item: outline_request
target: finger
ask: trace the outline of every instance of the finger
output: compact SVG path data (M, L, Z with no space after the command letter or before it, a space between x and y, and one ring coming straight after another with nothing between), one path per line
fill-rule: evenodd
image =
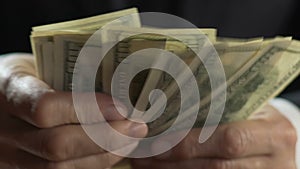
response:
M17 111L13 114L40 128L48 128L68 124L80 123L89 124L100 122L107 120L109 121L114 120L124 120L127 113L126 107L119 102L114 103L112 97L107 95L98 93L96 94L97 104L99 104L95 106L91 105L92 99L90 94L86 94L82 93L80 102L77 106L80 110L75 111L73 100L71 92L55 92L51 93L47 93L42 96L37 103L35 111L29 112L23 112Z
M101 169L107 169L111 167L123 159L122 157L109 153L103 153L105 154L100 154L94 155L87 157L74 160L71 160L63 162L55 163L51 164L53 168L58 169Z
M200 144L198 140L201 129L192 129L190 133L179 144L169 151L160 155L156 158L163 159L170 159L174 160L181 159L186 159L202 157L210 157L229 158L246 157L254 155L260 155L271 154L274 147L272 146L274 145L270 128L269 122L262 120L250 120L246 121L241 121L223 125L218 127L214 134L204 143ZM162 145L172 145L173 140L177 133L174 133L158 140L153 144L153 150L157 151Z
M105 169L110 168L117 163L123 159L122 157L109 153L103 153L105 154L101 154L93 155L88 157L72 160L67 161L65 162L55 163L54 165L55 169L65 168L72 169ZM122 148L129 154L133 149L137 147L138 143L136 142L134 142Z
M22 120L13 116L8 113L7 112L7 108L3 108L5 109L1 109L0 116L0 141L2 141L11 144L15 144L15 136L21 135L19 134L21 133L26 133L35 130L37 130L37 128ZM1 99L1 94L0 96L0 101ZM0 104L0 105L4 105L2 104Z
M6 169L17 169L15 168L21 169L25 168L36 169L84 169L88 168L91 169L103 169L111 167L123 158L109 153L99 154L73 160L66 161L60 162L54 162L42 159L33 155L27 153L19 150L8 145L0 145L1 150L0 159L0 166ZM128 145L129 149L133 149L137 144Z
M14 147L10 146L11 145L1 143L0 146L1 151L0 156L0 167L2 168L9 169L13 169L20 168L18 169L27 168L34 169L38 169L38 167L43 168L46 166L41 164L46 163L46 161L27 153L21 151Z
M260 156L258 157L253 157L238 159L226 159L206 158L194 159L182 161L165 161L161 160L149 159L142 160L138 159L132 161L132 165L134 169L140 169L138 168L149 169L187 169L201 168L214 169L260 169L275 168L271 166L273 164L270 157L268 156Z
M106 130L104 124L95 124L93 125L89 125L83 126L85 130L89 131L89 137L80 125L69 125L48 129L36 130L24 132L17 135L13 137L14 141L17 142L17 146L26 151L47 160L54 161L62 161L89 156L93 154L100 154L105 152L105 149L102 148L97 144L93 141L101 141L102 145L101 146L115 150L117 150L131 143L130 141L127 142L123 140L118 139L116 135ZM147 132L147 125L139 123L135 123L128 121L114 121L110 122L110 126L118 132L128 136L133 137L140 138L146 136Z

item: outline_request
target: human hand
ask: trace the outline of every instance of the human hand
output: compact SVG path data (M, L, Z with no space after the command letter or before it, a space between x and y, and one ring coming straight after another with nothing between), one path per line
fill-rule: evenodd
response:
M0 90L1 88L0 101L0 168L11 169L80 169L94 169L109 168L123 158L106 151L93 142L84 131L79 122L73 106L72 94L69 92L55 92L42 82L36 78L32 56L19 56L14 56L0 64ZM117 110L110 96L103 94L96 94L99 107L102 111L104 119L98 119L92 116L86 115L84 121L84 126L96 131L101 130L104 121L107 120L110 125L119 132L132 137L144 137L147 133L147 125L134 123L126 120ZM135 142L133 143L123 143L119 145L111 145L117 148L126 148L129 154L139 144ZM107 133L107 135L101 137L107 145L113 144L112 140L116 139L114 135ZM89 114L89 99L86 99L83 109ZM116 103L124 112L121 114L126 114L126 108L120 103ZM85 97L84 93L81 97Z
M219 126L211 138L201 145L198 141L201 129L193 129L184 140L168 152L152 158L131 160L134 168L155 169L193 169L197 168L214 169L296 169L295 162L295 147L297 139L296 132L294 128L286 118L282 116L279 112L270 105L267 105L258 112L252 115L248 120L236 122ZM152 146L153 149L158 148L162 145L167 145L165 144L173 141L172 137L177 134L175 133L156 141Z

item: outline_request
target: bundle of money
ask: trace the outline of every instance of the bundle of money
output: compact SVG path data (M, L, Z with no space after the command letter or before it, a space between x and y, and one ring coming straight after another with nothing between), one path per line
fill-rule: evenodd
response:
M34 27L32 28L32 32L30 37L32 49L33 53L36 58L36 65L38 72L38 76L48 84L52 87L58 90L68 90L68 86L72 83L71 82L69 77L73 67L80 50L84 44L92 34L106 24L119 18L123 16L131 16L130 14L138 13L136 8L131 9L123 10L106 14L83 19L76 20L42 26ZM127 20L119 24L123 25L135 27L140 27L140 19L134 16L130 21L132 22L126 22Z
M168 129L175 122L179 109L184 111L182 121L188 121L191 114L196 110L198 114L194 127L201 127L205 123L214 124L214 114L208 118L208 113L211 108L218 109L222 104L212 104L213 94L216 98L226 92L226 100L221 123L226 123L245 119L282 91L289 83L300 74L300 42L289 37L277 37L270 39L258 38L246 39L221 38L216 36L217 29L185 29L176 29L150 28L142 27L138 15L133 15L130 21L126 20L118 26L111 27L101 34L102 38L98 43L100 48L111 41L118 41L108 53L101 64L96 79L85 79L84 82L94 80L95 84L95 91L107 93L120 100L126 105L133 105L134 109L130 109L133 118L144 118L151 119L157 116L157 111L163 108L164 113L155 120L148 123L150 136L156 135ZM71 91L74 86L72 80L75 64L82 49L87 41L95 32L106 24L120 17L136 13L138 9L130 9L111 13L89 18L42 26L34 27L31 36L32 49L35 56L39 78L57 90ZM134 61L128 57L137 52L150 48L164 50L177 56L186 64L196 80L201 102L193 100L182 100L180 86L185 86L190 77L186 75L186 70L170 61L163 53L158 53L160 59L152 59L148 56L156 53L139 54L140 59ZM223 67L225 75L226 89L223 83L217 84L219 91L212 91L210 76L206 69L207 64L214 64L211 55L211 50L207 50L206 55L199 59L196 55L206 48L207 42L212 47ZM115 85L116 92L112 93L112 83L115 72L119 67L128 73L122 76L134 76L129 86L129 100L122 96L121 83L128 78L119 79ZM150 65L167 67L174 72L179 81L175 81L173 76L161 70L155 69L147 69L135 74L141 67ZM164 92L164 98L160 97L149 98L153 89L159 89ZM216 77L221 76L218 68L214 73ZM162 99L167 99L166 105L162 104ZM178 130L183 129L185 125L179 126ZM150 109L147 113L138 114ZM88 55L85 60L90 60ZM126 62L126 67L122 66Z

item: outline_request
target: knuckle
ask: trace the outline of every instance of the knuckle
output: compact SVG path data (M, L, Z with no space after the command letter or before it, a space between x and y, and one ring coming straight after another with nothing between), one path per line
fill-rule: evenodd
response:
M41 146L42 154L46 159L53 161L60 161L65 160L68 158L69 152L70 151L68 147L70 146L69 141L70 139L66 136L65 132L58 131L54 131L46 137L43 138Z
M223 135L223 140L219 140L221 141L221 144L218 145L222 146L219 148L224 151L222 152L229 158L233 157L237 157L241 155L246 151L247 139L248 139L247 135L245 131L235 127L227 127L224 132ZM222 143L223 141L223 145Z
M297 141L298 137L297 139L297 134L294 128L292 126L284 132L282 133L284 134L283 138L285 138L285 145L289 146L290 147L291 145L295 145Z
M293 144L293 146L295 146L298 138L297 135L297 133L295 129L290 123L286 122L287 123L281 123L281 125L277 125L272 135L272 139L273 147L281 147L282 149L286 149L287 147L291 148Z

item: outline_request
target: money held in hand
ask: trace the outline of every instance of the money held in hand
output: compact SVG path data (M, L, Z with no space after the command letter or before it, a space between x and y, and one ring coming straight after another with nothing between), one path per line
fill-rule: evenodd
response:
M214 120L207 119L208 112L212 106L217 109L222 104L211 105L213 96L221 95L224 91L213 91L209 74L206 69L205 64L213 64L209 53L200 59L195 56L205 50L205 44L209 43L213 48L222 64L225 75L226 89L226 100L221 121L223 123L246 119L253 113L257 111L272 98L279 94L289 83L300 74L300 42L288 37L277 37L270 39L259 38L249 39L238 39L217 37L217 29L185 28L177 28L171 29L148 27L142 26L138 15L132 15L131 22L120 20L120 26L115 26L101 33L102 39L97 43L100 47L113 40L118 42L107 54L100 65L95 79L84 78L83 83L95 83L94 91L107 93L112 95L127 105L133 105L134 109L131 110L131 116L151 119L158 116L156 111L163 109L163 113L154 120L148 123L150 136L156 135L165 131L175 122L179 110L184 110L182 121L188 120L191 113L197 109L198 113L194 127L202 127L205 122L214 125ZM31 37L32 51L35 56L38 76L50 86L57 90L71 91L74 86L72 79L75 69L75 65L80 52L90 37L98 30L107 24L121 17L138 13L137 9L133 8L88 18L36 27L32 29ZM187 76L184 68L168 60L163 52L151 60L151 53L139 55L140 59L130 61L129 56L149 48L159 49L175 55L186 64L196 80L201 102L190 99L182 100L179 87L186 85L191 77ZM130 100L119 96L123 95L120 84L127 79L126 74L117 85L116 93L111 93L111 83L116 69L125 62L127 75L134 76L130 82L129 91L125 94ZM140 66L149 66L166 67L173 71L179 81L175 81L171 75L158 69L147 69L135 74ZM149 97L154 89L162 90L164 95ZM150 114L142 113L150 109L154 111ZM216 77L220 76L217 68L214 73ZM221 83L216 85L221 89L225 85ZM172 35L179 37L184 41L172 37ZM166 98L166 104L161 103ZM195 91L189 91L191 95ZM151 109L154 105L157 109ZM184 103L182 108L180 102ZM86 65L87 68L93 65ZM177 130L184 129L184 126ZM149 31L153 33L144 33Z

